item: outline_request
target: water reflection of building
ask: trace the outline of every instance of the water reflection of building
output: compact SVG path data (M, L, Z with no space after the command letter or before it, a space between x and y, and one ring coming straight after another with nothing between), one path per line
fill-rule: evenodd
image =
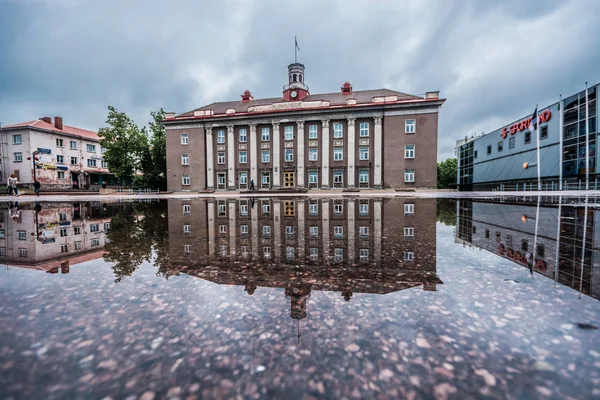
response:
M0 262L12 266L42 270L52 273L68 273L71 265L99 258L104 254L103 248L107 241L106 234L110 226L111 217L114 213L114 208L98 203L16 203L9 203L8 208L0 209Z
M313 290L337 291L348 301L357 292L383 294L421 285L424 290L435 291L436 285L442 283L436 274L436 201L432 199L362 199L257 198L251 199L169 200L169 258L175 269L172 273L181 272L221 284L243 285L250 296L259 287L284 287L286 296L290 297L292 318L301 319L306 317L306 302Z
M558 204L544 204L540 206L539 217L536 218L537 204L486 202L467 200L460 200L458 204L457 225L456 233L457 239L506 258L523 266L527 266L527 252L532 256L536 242L534 270L569 287L596 298L600 298L600 211L587 208L587 230L585 234L585 248L583 260L583 278L582 280L582 256L586 208L582 206L576 207L563 204L559 208ZM535 234L536 219L538 224L538 233L536 241ZM557 266L557 245L559 262Z

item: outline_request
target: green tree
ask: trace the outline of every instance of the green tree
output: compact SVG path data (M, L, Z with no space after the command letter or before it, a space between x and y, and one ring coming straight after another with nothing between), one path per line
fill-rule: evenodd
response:
M165 128L161 123L165 116L164 110L161 108L160 110L151 112L152 119L149 124L149 135L148 139L149 145L144 151L142 155L142 171L144 175L144 182L146 187L157 188L157 189L166 190L166 132Z
M100 145L105 148L104 159L107 161L110 171L120 178L127 177L132 177L140 168L141 162L141 157L144 151L148 146L147 136L145 132L145 128L140 129L125 113L118 111L114 106L108 106L108 116L106 121L107 127L100 128L98 132L100 139Z
M445 188L456 188L457 174L458 166L456 158L450 158L440 162L439 162L437 167L438 183L437 187L440 189Z
M442 223L448 226L456 226L456 206L457 202L456 199L447 199L441 198L437 200L437 221Z

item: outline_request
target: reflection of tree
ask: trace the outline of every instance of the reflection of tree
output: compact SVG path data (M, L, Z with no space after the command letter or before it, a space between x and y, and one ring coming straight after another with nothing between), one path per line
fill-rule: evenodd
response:
M116 264L112 267L115 274L115 282L119 282L131 274L145 261L150 261L154 252L156 257L155 263L159 268L159 275L161 268L167 269L168 261L168 217L166 203L138 203L133 210L125 210L112 218L110 229L106 237L111 241L105 247L106 253L103 260Z
M457 204L455 199L437 199L437 221L442 223L448 226L456 226L456 204Z

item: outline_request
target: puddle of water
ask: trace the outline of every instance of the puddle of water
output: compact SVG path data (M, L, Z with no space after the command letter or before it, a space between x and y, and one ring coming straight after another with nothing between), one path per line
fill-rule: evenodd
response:
M244 398L479 398L588 398L600 396L600 306L599 208L579 202L541 203L506 198L490 201L451 199L356 199L180 199L134 203L14 203L0 212L0 393L6 398L152 398L231 398L237 396Z

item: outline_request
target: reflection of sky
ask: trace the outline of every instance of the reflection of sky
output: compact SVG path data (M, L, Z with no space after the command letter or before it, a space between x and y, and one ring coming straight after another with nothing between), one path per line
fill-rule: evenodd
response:
M299 398L306 391L317 397L375 397L379 391L393 398L447 394L467 398L488 395L495 398L518 397L544 397L545 392L557 397L589 398L600 395L600 330L582 330L572 324L579 322L599 325L600 302L585 296L579 301L576 291L566 287L552 288L553 281L538 275L531 278L527 269L487 252L455 244L452 228L438 224L437 271L443 283L436 292L423 291L420 287L386 295L356 294L346 303L339 292L312 292L307 307L308 317L300 323L301 339L297 346L297 322L289 318L289 302L282 289L258 288L252 297L240 286L218 285L185 275L170 277L168 281L155 275L156 269L147 264L116 285L111 267L100 260L72 266L69 275L53 275L21 269L0 270L0 384L9 396L56 398L69 397L101 398L109 394L119 398L152 390L158 395L195 393L200 397L232 397L237 390L243 396Z

